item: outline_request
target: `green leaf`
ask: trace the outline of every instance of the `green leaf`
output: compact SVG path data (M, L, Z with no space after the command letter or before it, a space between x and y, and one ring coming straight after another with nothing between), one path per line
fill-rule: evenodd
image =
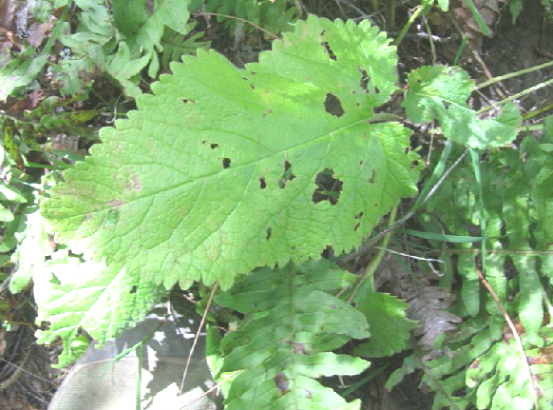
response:
M146 55L140 58L135 59L131 59L129 48L125 42L120 42L117 53L113 57L105 70L122 85L127 95L134 97L140 95L141 91L139 87L133 83L130 79L140 73L143 68L147 66L151 59L151 55Z
M521 122L521 115L514 104L506 104L499 116L485 120L480 120L466 102L473 90L474 84L466 72L458 68L439 66L426 66L413 70L409 75L409 89L403 104L409 117L416 123L427 122L435 119L439 121L445 136L454 140L458 143L476 149L484 149L502 146L512 141L517 136L517 128Z
M37 323L50 322L49 329L37 331L37 343L53 343L58 338L62 339L64 350L58 361L57 367L65 367L75 361L84 350L81 331L85 331L101 345L107 340L116 337L121 331L133 326L136 321L141 320L154 304L160 300L160 291L154 285L130 277L124 270L114 271L107 268L103 264L90 261L82 262L77 258L68 256L66 252L60 251L52 255L52 259L43 270L33 275L35 300L39 308Z
M3 222L10 222L14 220L14 214L8 209L2 205L0 203L0 221Z
M29 85L33 82L48 60L48 55L44 53L37 56L34 55L35 51L32 47L28 47L25 51L19 54L18 58L12 60L0 68L0 101L3 101L16 90Z
M548 155L540 155L547 159L540 169L538 174L535 179L534 186L532 193L532 197L538 216L537 220L538 224L535 234L540 243L541 247L547 249L553 244L553 162ZM549 116L545 122L545 126L544 137L551 138L553 135L553 116Z
M514 25L523 8L523 0L510 0L509 3L509 10L511 14L512 18L512 24Z
M408 304L398 299L391 295L374 292L370 292L361 304L357 305L357 309L365 315L371 331L371 338L369 342L359 345L355 349L353 354L369 358L388 357L404 350L409 347L410 331L417 327L416 322L408 319L405 314Z
M449 8L449 0L437 0L438 4L442 11L447 12Z
M544 314L543 299L545 294L538 274L536 268L537 258L533 256L521 255L513 255L512 259L519 273L520 295L520 299L518 309L518 314L528 336L533 338L532 340L537 344L541 343L535 338L543 324Z
M187 34L187 25L190 15L188 11L189 0L155 0L151 1L143 0L128 1L124 0L112 0L115 25L124 35L130 52L130 60L135 61L135 67L145 62L141 59L146 58L146 64L150 63L149 76L155 77L159 69L159 61L155 52L164 50L161 41L166 26L179 34Z
M226 409L231 410L248 408L252 410L269 408L292 409L359 409L360 402L347 403L331 389L323 386L313 379L323 376L357 375L368 367L369 363L361 359L330 352L346 344L351 338L362 339L369 336L367 323L363 315L347 303L329 294L338 292L344 281L352 282L353 276L325 260L306 263L297 268L291 265L276 272L267 268L258 271L239 282L229 291L215 299L221 304L249 314L248 319L238 330L225 336L221 344L222 351L226 354L222 371L226 372L243 370L232 382L226 401Z
M91 156L63 174L66 182L53 187L52 198L41 207L59 241L69 244L74 253L84 253L87 259L106 260L111 270L125 269L128 276L165 285L168 289L177 282L184 288L200 278L208 285L217 280L223 289L229 289L237 274L246 274L258 266L283 266L290 260L300 263L310 258L317 258L328 245L338 254L359 245L379 221L402 197L415 195L421 160L409 148L409 131L398 123L384 122L372 110L387 101L395 89L397 56L384 35L366 21L359 24L310 17L280 42L273 42L273 50L260 53L260 62L239 70L217 53L199 50L197 58L186 56L183 63L172 64L173 75L162 76L161 82L153 84L154 95L141 95L137 100L138 110L129 113L129 120L116 121L116 128L105 128L99 133L103 143L92 147Z
M15 236L20 244L17 248L14 257L16 269L13 273L9 285L10 290L13 294L20 292L27 287L32 279L33 275L40 275L44 268L45 259L51 252L48 236L44 231L42 225L42 218L36 206L26 210L21 219L18 231Z
M8 185L1 181L0 182L0 200L5 200L11 202L22 204L27 202L27 200L17 188Z

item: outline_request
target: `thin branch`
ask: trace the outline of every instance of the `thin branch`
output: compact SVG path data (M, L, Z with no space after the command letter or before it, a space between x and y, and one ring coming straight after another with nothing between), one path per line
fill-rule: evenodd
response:
M189 353L186 364L181 383L180 387L180 391L182 395L186 378L190 365L193 354L200 336L201 331L205 323L207 315L209 311L213 301L214 296L218 288L218 282L216 282L211 292L208 302L196 333L194 341Z
M494 300L504 317L504 318L513 334L517 347L522 357L522 358L529 382L530 391L534 404L535 409L539 410L540 408L536 391L533 375L525 353L523 344L517 331L511 319L503 305L477 265L475 268L479 278Z

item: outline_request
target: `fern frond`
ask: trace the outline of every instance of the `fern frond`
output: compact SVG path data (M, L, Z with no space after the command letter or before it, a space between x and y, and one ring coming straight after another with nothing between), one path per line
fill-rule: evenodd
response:
M433 376L425 376L422 382L433 386L437 380L441 387L437 392L432 410L450 408L452 400L460 410L466 408L472 403L479 410L499 410L506 409L529 410L533 409L533 401L524 363L511 335L507 333L498 338L487 329L470 339L470 343L454 351L452 359L445 357L427 363ZM553 327L543 327L538 334L546 341L542 348L532 348L531 338L526 335L522 335L527 360L531 368L541 410L553 410L553 384L550 376L553 369L551 354L553 347ZM449 397L444 396L444 391Z
M256 272L238 283L230 290L217 299L219 304L249 314L248 318L240 329L227 335L222 341L221 348L225 355L222 372L242 371L233 381L226 402L226 410L260 409L271 408L278 409L327 410L346 409L359 409L359 401L348 403L331 389L322 385L315 379L324 376L359 374L369 366L369 362L342 354L331 353L351 339L363 339L369 337L368 326L364 315L332 294L353 281L354 277L326 260L308 262L298 267L291 265L277 271L266 268Z

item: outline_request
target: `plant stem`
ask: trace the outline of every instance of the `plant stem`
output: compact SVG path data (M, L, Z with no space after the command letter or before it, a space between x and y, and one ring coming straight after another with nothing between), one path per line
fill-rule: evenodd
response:
M494 104L497 105L507 104L506 103L517 99L523 96L538 90L542 88L553 84L553 79L548 80L548 81L541 83L522 91ZM484 108L477 112L477 114L480 114L490 110L495 106L491 105Z
M474 3L473 0L464 0L464 1L470 10L478 26L484 35L488 35L490 34L490 30L489 28L482 19L479 12Z
M380 263L383 257L386 252L387 246L392 235L393 235L393 231L389 231L384 237L383 241L382 246L379 250L377 255L373 258L367 267L363 275L358 282L355 287L348 299L348 303L352 303L356 294L359 290L362 284L368 279L372 282L374 274ZM396 219L397 213L397 205L392 210L390 214L390 218L388 222L388 227L392 227ZM371 283L369 288L373 289L374 285Z
M468 35L464 34L466 35L463 35L461 43L458 49L454 59L453 65L458 65L458 62L462 54L465 49L468 42Z
M485 206L483 194L483 185L480 168L480 155L475 149L469 149L473 171L475 178L477 186L478 194L478 205L480 221L480 228L481 232L480 234L482 238L481 245L481 258L482 268L485 272L486 250L486 219Z
M422 13L423 9L422 5L419 5L415 10L406 23L402 28L397 38L394 42L395 46L399 46L405 35L411 26L421 13Z
M527 120L539 115L547 112L553 109L553 104L548 104L546 106L536 110L528 112L527 113L523 115L523 120Z
M480 84L475 87L475 90L479 90L501 81L519 76L543 69L553 65L553 60L546 63L525 69L514 72L509 73L504 75L495 77Z

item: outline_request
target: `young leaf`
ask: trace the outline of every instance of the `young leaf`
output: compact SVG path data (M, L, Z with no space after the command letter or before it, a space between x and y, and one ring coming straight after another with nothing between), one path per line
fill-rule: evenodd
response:
M183 288L200 279L209 285L217 280L223 289L229 289L237 274L248 273L256 267L317 258L328 245L337 253L354 248L401 197L414 195L421 162L409 148L409 131L397 123L377 122L384 118L373 110L387 101L395 89L397 55L384 35L366 21L359 24L308 17L270 51L260 53L260 62L239 70L216 52L199 50L197 57L188 56L172 65L173 75L162 76L161 81L152 85L154 94L137 98L138 110L130 113L128 120L118 121L115 128L104 128L100 135L103 143L92 148L91 156L64 174L65 182L52 189L52 198L44 202L42 209L59 241L69 244L74 252L105 261L116 272L124 268L127 275L170 287L178 281Z
M497 117L485 120L480 120L466 102L473 90L474 84L466 72L458 68L439 66L426 66L412 71L409 75L409 89L403 104L409 117L415 122L428 122L435 118L439 121L445 136L454 140L458 143L472 148L481 149L497 147L507 144L516 137L517 129L521 122L521 117L517 108L512 104L506 104L501 114Z
M250 313L249 318L240 329L225 336L220 346L226 354L222 372L243 370L232 382L226 401L226 410L248 409L252 410L269 408L314 410L359 409L360 401L348 403L331 389L323 386L313 379L323 376L359 374L368 367L369 363L361 359L331 352L348 342L351 338L362 339L369 336L367 322L362 314L342 300L329 294L337 292L344 281L352 282L354 277L326 260L302 264L298 269L291 265L277 272L267 268L256 272L238 283L228 292L217 299L220 304L236 309L243 313Z

